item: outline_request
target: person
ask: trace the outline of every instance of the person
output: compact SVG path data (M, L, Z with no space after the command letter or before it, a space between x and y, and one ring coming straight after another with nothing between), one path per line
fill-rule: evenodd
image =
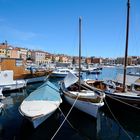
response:
M33 68L31 66L30 69L31 74L33 74Z
M96 73L95 78L95 80L98 80L98 75Z

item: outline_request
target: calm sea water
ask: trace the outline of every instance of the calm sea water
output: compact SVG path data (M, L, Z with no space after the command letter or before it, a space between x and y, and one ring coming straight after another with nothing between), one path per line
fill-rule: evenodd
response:
M136 140L140 140L140 110L138 111L131 109L128 110L123 108L118 107L112 108L110 105L111 113L107 106L105 106L100 109L97 120L94 118L76 109L73 109L68 118L68 121L65 122L54 138L54 140L92 140L127 140L131 139ZM30 122L22 117L17 109L25 97L27 97L29 93L35 89L43 83L36 83L38 84L29 85L23 92L13 93L9 94L3 102L5 103L5 108L0 115L0 140L50 140L53 136L64 119L64 117L68 112L71 106L64 101L63 102L60 107L56 112L37 128L34 130ZM102 74L98 75L98 79L115 79L118 72L122 73L122 69L110 68L105 68L102 70ZM58 86L58 82L63 79L51 79L49 80ZM91 78L95 79L97 77L94 75L88 75L84 74L83 77L86 78ZM113 117L112 114L110 114L113 113Z

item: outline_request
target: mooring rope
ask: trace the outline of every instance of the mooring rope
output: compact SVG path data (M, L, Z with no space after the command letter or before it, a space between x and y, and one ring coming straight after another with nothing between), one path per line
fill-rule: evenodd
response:
M74 128L72 124L70 123L68 119L65 120L69 123L68 124L74 129L77 129L75 128ZM58 108L62 114L65 119L66 117L62 111L60 107L58 107Z
M111 110L105 98L104 100L110 112L114 119L117 123L118 125L124 132L128 137L130 140L134 140L132 138L127 132L121 125Z
M73 104L68 112L66 116L61 124L52 137L51 140L55 139L54 138L57 134L63 125L64 123L67 119L73 108L78 99L79 95L78 94Z
M134 108L140 110L140 108L138 107L125 102L114 97L110 96L106 94L106 96L110 97L111 98L124 104Z

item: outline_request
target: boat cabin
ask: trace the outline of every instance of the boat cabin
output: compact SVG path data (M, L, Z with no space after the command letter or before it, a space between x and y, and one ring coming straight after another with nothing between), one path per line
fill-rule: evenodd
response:
M0 61L0 69L1 71L8 70L13 70L14 78L14 80L21 76L21 74L29 73L31 73L25 70L25 66L23 60L24 59L10 58L1 58Z

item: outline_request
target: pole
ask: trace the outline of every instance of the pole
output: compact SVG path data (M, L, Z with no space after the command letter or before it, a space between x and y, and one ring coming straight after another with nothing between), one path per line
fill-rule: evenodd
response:
M81 29L82 25L81 27L82 20L80 16L79 18L79 93L81 89L81 82L80 81L81 81L80 77L81 65L81 31L82 27Z
M127 20L126 33L126 40L125 53L124 65L124 69L123 82L123 92L125 92L125 89L126 77L127 63L128 49L128 45L129 31L129 16L130 10L129 12L130 8L130 0L128 0L127 5Z

